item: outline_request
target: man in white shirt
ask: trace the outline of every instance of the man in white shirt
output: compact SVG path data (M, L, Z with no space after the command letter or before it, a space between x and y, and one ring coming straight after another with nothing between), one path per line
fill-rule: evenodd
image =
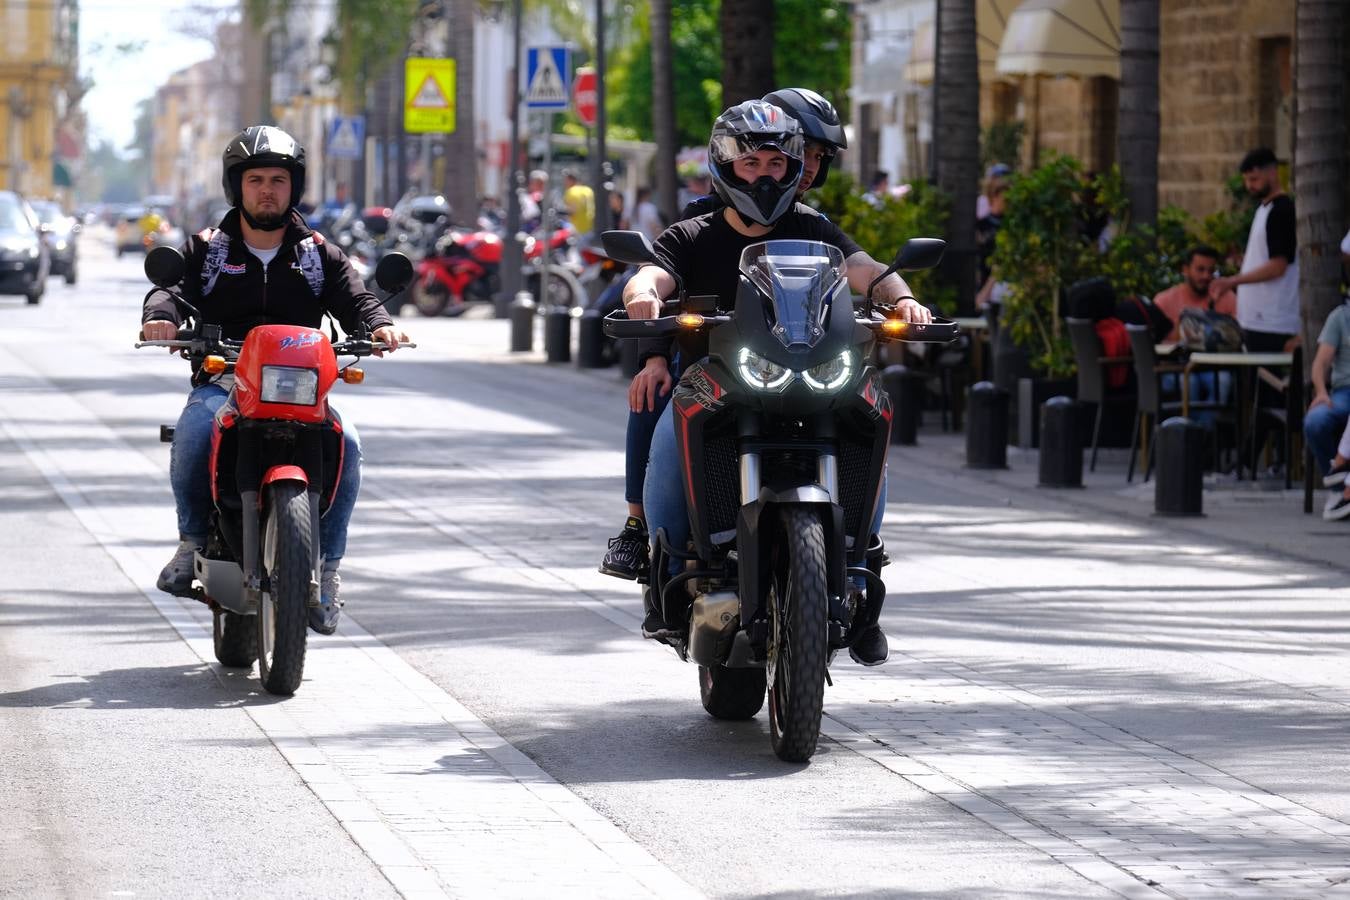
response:
M1248 153L1241 162L1240 168L1247 191L1260 202L1252 223L1240 273L1235 276L1215 278L1210 287L1211 296L1217 299L1234 287L1237 291L1237 319L1243 330L1247 350L1257 352L1278 352L1286 350L1300 328L1296 226L1294 202L1283 190L1280 184L1276 156L1267 148L1259 148Z
M656 204L651 200L651 187L639 187L636 196L636 202L632 219L632 227L636 230L643 232L653 243L666 228Z

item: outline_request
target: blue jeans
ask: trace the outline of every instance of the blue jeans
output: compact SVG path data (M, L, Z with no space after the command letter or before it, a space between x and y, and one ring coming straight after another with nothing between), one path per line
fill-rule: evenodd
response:
M1330 390L1330 405L1321 405L1307 412L1304 421L1304 431L1306 443L1322 473L1326 475L1337 452L1337 446L1350 416L1350 386Z
M681 475L679 457L673 420L673 408L667 405L658 422L653 434L643 496L643 504L650 534L654 537L658 529L664 529L670 546L678 550L684 550L690 537L688 506ZM882 523L886 498L886 476L884 471L879 501L871 525L871 534L878 534ZM671 559L671 572L678 571L678 560Z
M653 434L662 415L670 400L679 377L679 360L677 354L669 363L671 376L673 380L671 388L664 396L657 393L654 398L653 408L637 412L629 412L626 435L625 468L625 502L632 504L643 504L644 486Z
M1194 402L1217 403L1225 406L1229 404L1232 394L1233 376L1230 370L1192 372L1188 379L1189 401ZM1179 375L1175 373L1164 373L1160 380L1160 386L1163 393L1170 396L1179 396ZM1190 417L1194 421L1211 427L1218 418L1215 410L1193 410Z
M213 419L229 395L220 385L208 384L192 390L176 424L171 452L170 477L174 494L180 538L205 545L213 503L209 471ZM333 502L321 521L320 547L327 560L339 560L345 553L348 526L360 487L361 452L359 436L354 426L343 422L344 466Z

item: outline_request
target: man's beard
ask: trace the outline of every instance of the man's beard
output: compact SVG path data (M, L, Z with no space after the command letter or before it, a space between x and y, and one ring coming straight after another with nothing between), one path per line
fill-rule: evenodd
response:
M1193 293L1199 296L1207 296L1209 285L1207 282L1203 287L1198 286L1196 282L1188 278L1186 279L1188 286Z
M285 227L289 210L282 212L269 212L256 216L241 205L240 210L245 221L253 228L262 231L274 231Z
M283 215L279 212L265 212L256 215L253 217L258 224L265 228L274 228L283 222Z

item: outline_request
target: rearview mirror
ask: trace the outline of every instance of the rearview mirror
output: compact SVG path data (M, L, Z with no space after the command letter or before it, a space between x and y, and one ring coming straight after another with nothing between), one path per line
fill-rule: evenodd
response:
M898 253L892 266L892 270L915 271L934 268L941 262L945 249L945 241L937 238L912 238L907 240Z
M182 255L176 248L165 246L157 246L149 251L145 259L144 270L147 277L152 283L161 288L168 288L176 286L181 282L185 269L185 263Z
M376 267L375 274L375 280L379 287L391 294L401 291L411 282L414 272L413 265L407 256L398 252L391 252L382 257Z
M651 243L643 232L635 231L612 230L604 232L601 236L602 244L607 255L613 259L626 263L635 265L646 264L659 264Z

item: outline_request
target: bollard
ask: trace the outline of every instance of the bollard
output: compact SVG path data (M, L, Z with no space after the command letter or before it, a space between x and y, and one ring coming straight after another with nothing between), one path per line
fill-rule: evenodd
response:
M516 294L509 311L511 327L510 352L531 352L533 348L533 336L536 313L536 305L532 296L528 291L521 291Z
M603 332L603 316L598 309L587 309L580 318L578 332L578 343L576 363L579 368L602 368L609 365L604 352L606 338Z
M1039 458L1039 485L1047 487L1083 487L1082 442L1079 425L1078 404L1071 398L1063 396L1052 397L1042 405L1040 413L1041 418Z
M622 374L625 379L631 379L636 376L642 367L639 359L642 349L642 342L636 339L621 339L617 341L619 349L619 357Z
M1172 417L1158 427L1154 443L1157 465L1157 478L1155 484L1155 514L1161 516L1203 516L1203 464L1205 433L1204 427L1186 418Z
M915 372L902 365L890 365L883 370L884 386L891 400L893 410L892 427L892 443L900 445L915 445L924 396L924 379L921 373Z
M571 358L571 312L568 307L559 305L546 306L544 317L544 345L547 361L552 363L561 362L569 362Z
M966 451L967 467L977 469L1006 469L1009 404L1009 393L991 382L983 381L972 386L967 393Z

